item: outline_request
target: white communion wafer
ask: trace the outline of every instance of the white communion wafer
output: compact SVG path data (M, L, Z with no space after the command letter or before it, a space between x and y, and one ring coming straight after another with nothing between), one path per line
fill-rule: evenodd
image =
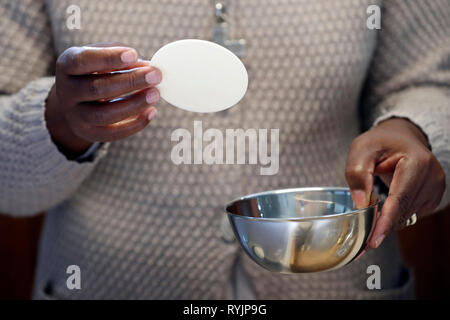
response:
M246 69L240 59L229 50L215 43L203 40L193 39L187 39L169 43L158 50L151 59L150 64L161 70L163 77L161 83L157 86L163 99L174 106L186 110L196 112L217 112L231 107L240 101L246 92L248 84L248 77Z

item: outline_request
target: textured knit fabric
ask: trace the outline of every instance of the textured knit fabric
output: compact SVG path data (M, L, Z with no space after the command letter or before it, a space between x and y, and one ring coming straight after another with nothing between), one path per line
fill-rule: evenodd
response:
M177 109L163 102L158 104L158 117L144 131L124 140L104 145L93 162L80 164L66 159L52 143L44 119L45 100L54 81L52 74L55 58L69 47L104 41L119 41L137 49L143 57L150 58L157 49L168 42L185 38L211 39L212 13L211 0L174 1L66 0L0 0L0 157L0 212L18 216L27 216L46 210L47 214L41 242L34 297L54 299L136 298L140 299L221 298L243 297L235 292L245 282L255 298L307 299L322 298L409 298L413 288L412 274L403 266L395 237L388 237L379 249L369 251L359 260L335 271L311 274L283 275L265 271L247 258L235 243L221 240L221 221L224 203L244 194L279 188L315 186L345 186L344 169L347 150L362 126L369 127L381 120L394 116L406 117L419 126L425 133L448 178L450 174L449 94L450 72L450 2L446 0L420 1L343 0L287 1L259 0L227 1L231 37L247 39L247 54L243 61L249 72L249 88L244 100L229 110L215 114L196 114ZM171 162L171 133L178 128L192 129L194 120L202 121L203 129L250 128L280 128L280 168L275 176L261 176L259 165L176 165ZM366 287L367 267L373 264L379 265L382 273L382 290L369 291ZM366 27L367 7L377 3L382 9L382 30L370 30ZM65 9L73 3L81 8L81 30L67 30ZM80 266L82 273L82 290L68 290L66 268L73 264ZM448 190L442 204L449 203ZM232 274L237 264L240 276Z

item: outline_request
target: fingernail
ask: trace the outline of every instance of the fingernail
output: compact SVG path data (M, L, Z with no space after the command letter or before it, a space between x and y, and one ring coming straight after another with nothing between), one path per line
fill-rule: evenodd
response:
M367 251L367 249L364 249L355 259L354 261L358 261Z
M153 90L149 90L146 95L146 101L148 104L152 104L156 102L159 98L159 94L157 90L155 89L151 89Z
M160 72L156 70L153 70L151 71L145 75L145 79L147 83L151 85L155 85L161 82L161 76Z
M352 193L353 200L355 203L356 208L361 209L359 208L363 208L367 206L366 193L362 190L353 190Z
M127 63L131 63L137 61L138 56L137 55L136 51L132 50L127 50L129 51L126 51L121 54L121 58L122 62Z
M157 114L157 110L155 109L153 109L148 116L148 120L150 121L155 118Z
M379 236L375 239L375 248L378 248L384 239L385 237L385 235L383 234Z
M150 61L149 60L139 59L138 58L138 62L142 63L146 63L145 64L150 66Z

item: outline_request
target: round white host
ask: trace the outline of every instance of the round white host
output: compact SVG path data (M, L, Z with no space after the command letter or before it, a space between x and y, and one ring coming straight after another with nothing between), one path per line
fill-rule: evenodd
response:
M240 59L229 50L215 43L203 40L193 39L187 39L169 43L158 50L151 59L151 64L162 71L163 79L157 87L162 98L169 103L181 109L196 112L217 112L231 107L240 101L246 92L248 84L248 77L246 69Z

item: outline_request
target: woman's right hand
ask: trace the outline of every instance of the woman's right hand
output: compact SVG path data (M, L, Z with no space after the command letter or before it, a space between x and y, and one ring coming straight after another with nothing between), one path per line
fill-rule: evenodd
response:
M158 84L162 78L161 72L144 61L139 59L136 50L122 46L106 46L101 44L81 47L72 47L63 52L59 57L56 64L56 81L49 94L46 104L45 117L48 129L53 140L62 152L69 158L73 158L82 153L94 142L102 142L119 140L134 134L143 129L156 115L156 110L153 106L159 99L159 92L154 86Z

